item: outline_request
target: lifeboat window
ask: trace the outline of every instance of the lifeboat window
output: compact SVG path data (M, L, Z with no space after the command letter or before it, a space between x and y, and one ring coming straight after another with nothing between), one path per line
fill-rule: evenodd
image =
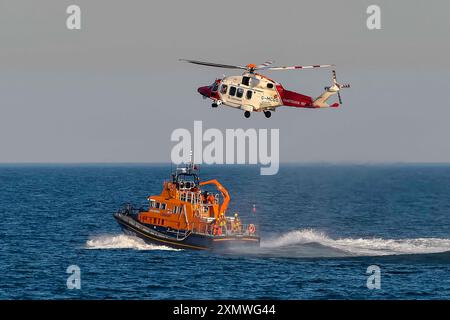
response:
M243 97L244 89L242 88L238 88L237 91L236 95L238 98L242 98Z
M160 203L158 202L155 203L155 208L158 209L160 208Z
M272 89L273 88L273 84L271 83L267 83L267 88Z
M155 206L155 200L150 200L150 208L154 208Z
M220 92L223 94L226 94L228 86L227 88L227 85L223 84L222 84Z
M252 90L248 90L246 94L246 97L249 101L252 97Z
M235 96L236 92L236 87L232 86L231 86L229 91L229 95L231 96Z
M161 208L162 210L166 210L166 203L161 203Z
M178 213L178 206L174 206L173 213L176 214Z
M250 77L244 76L242 79L242 84L248 86L250 85Z

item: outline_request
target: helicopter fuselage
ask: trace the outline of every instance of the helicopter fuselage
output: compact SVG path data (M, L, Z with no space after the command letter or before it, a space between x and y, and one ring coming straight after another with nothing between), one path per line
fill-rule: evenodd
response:
M255 73L245 73L240 76L230 76L215 80L212 85L198 88L198 92L204 97L214 100L213 107L221 104L251 112L273 111L278 107L283 105L288 106L311 108L315 108L312 98L292 91L285 90L282 85L265 76Z

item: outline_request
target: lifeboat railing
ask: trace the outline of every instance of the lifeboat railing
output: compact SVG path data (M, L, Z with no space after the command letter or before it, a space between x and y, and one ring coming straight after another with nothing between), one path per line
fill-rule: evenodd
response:
M202 194L198 192L188 191L182 191L178 193L177 199L184 202L188 202L194 204L202 204L201 195ZM214 204L218 204L220 201L220 196L217 192L214 195Z
M143 208L137 208L133 207L133 205L129 203L124 203L121 208L118 209L117 213L127 216L130 215L135 215L144 210Z
M221 233L214 234L214 223L207 224L209 223L191 223L189 226L189 230L194 233L200 234L220 237L221 236L258 236L258 231L254 224L241 224L239 228L234 228L228 225L218 228L223 228ZM250 231L253 226L253 232Z

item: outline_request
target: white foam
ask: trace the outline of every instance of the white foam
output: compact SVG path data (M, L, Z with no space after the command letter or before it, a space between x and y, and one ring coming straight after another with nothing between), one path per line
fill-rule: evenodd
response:
M147 250L166 250L177 251L182 250L161 245L157 245L145 243L142 239L124 234L118 235L106 235L96 236L89 239L86 243L86 249L124 249Z
M333 239L329 237L324 233L310 229L301 229L303 230L292 231L275 238L261 242L261 247L272 248L283 247L309 243L317 243L329 247L344 251L354 255L365 255L369 256L378 255L412 254L436 253L441 252L450 251L450 239L438 238L393 239L373 238L345 238Z

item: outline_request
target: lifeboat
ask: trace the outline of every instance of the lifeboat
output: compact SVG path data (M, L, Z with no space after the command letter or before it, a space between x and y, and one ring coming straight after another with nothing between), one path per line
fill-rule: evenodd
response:
M189 249L209 249L213 250L235 248L246 246L259 246L260 240L255 224L243 224L238 214L226 215L230 198L227 190L216 180L200 181L197 166L191 163L178 168L172 173L170 181L163 182L163 189L160 195L151 196L147 198L148 202L148 208L135 208L130 204L126 204L113 215L125 233L141 238L148 243L164 245L176 248ZM209 190L212 185L214 190Z

